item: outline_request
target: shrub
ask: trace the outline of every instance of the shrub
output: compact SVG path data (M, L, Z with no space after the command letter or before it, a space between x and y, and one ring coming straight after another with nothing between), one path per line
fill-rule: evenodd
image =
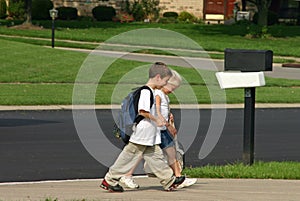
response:
M121 11L133 15L134 19L137 21L142 21L146 19L153 21L157 19L159 16L159 1L157 0L134 0L128 1L130 0L123 0L121 6Z
M177 19L178 17L178 13L176 12L165 12L164 14L163 12L163 17L169 18L173 18Z
M93 16L96 20L101 21L112 21L113 17L117 16L116 15L116 12L114 8L110 6L98 6L94 8L93 7L93 11L92 9Z
M37 20L46 20L50 19L49 10L53 8L53 4L51 0L32 0L32 19Z
M161 23L165 24L172 23L178 23L178 20L176 18L172 17L163 17L159 18L158 22Z
M0 0L0 19L2 19L6 17L7 16L6 11L7 13L7 6L5 0Z
M140 2L135 1L132 6L132 11L131 11L133 16L136 21L143 21L145 19L145 15L146 15L143 8L142 4L138 3Z
M134 17L131 15L125 12L120 12L120 13L116 15L113 19L113 21L118 22L122 22L120 23L126 22L128 22L126 23L134 21Z
M154 20L158 19L160 10L159 5L159 0L142 0L140 1L144 11L145 15L145 19L149 19L154 21Z
M95 19L91 16L78 16L77 20L87 22L93 22Z
M196 22L197 20L197 18L192 14L186 11L184 11L180 13L178 17L178 20L182 22Z
M8 8L9 14L9 16L13 18L14 19L18 19L22 20L24 19L25 11L25 5L23 1L19 0L20 1L10 1L10 4Z
M58 19L65 20L76 20L78 18L77 9L72 7L60 7L56 10L58 10Z
M248 33L244 36L247 38L268 38L272 37L272 35L268 33L268 27L266 26L261 26L253 24L253 26L250 26L246 29L248 29Z

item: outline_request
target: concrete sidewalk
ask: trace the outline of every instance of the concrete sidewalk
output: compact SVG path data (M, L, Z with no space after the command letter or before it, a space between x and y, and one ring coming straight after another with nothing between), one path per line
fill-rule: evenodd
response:
M43 200L49 199L54 200L94 200L125 201L162 201L169 200L180 201L178 200L186 201L191 200L196 201L200 200L207 201L266 201L293 201L300 200L300 180L290 180L236 179L198 179L197 183L189 188L179 189L172 192L167 192L163 190L156 178L143 177L135 177L136 182L140 184L140 189L136 190L125 189L124 193L111 193L98 187L102 179L86 180L60 181L34 182L30 183L0 183L0 201Z
M80 105L76 106L70 105L28 105L12 106L0 105L0 111L8 111L29 110L33 110L37 111L46 110L62 110L83 109L119 109L121 105L113 105L107 104L109 105ZM225 108L229 109L236 108L244 108L244 104L180 104L182 105L175 104L171 104L170 107L174 109L210 109ZM300 103L256 103L255 106L257 108L300 108Z

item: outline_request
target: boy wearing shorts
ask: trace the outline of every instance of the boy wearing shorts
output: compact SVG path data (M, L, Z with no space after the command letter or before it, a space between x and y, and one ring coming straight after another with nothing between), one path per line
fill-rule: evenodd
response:
M154 92L155 96L156 108L156 112L159 119L164 122L164 126L157 128L160 130L161 138L161 142L160 146L166 156L169 165L172 169L176 177L180 177L182 169L180 164L177 158L177 151L175 145L174 139L177 134L177 130L174 125L174 118L170 110L169 104L170 102L168 95L178 88L181 84L182 80L181 76L175 71L173 69L172 72L173 76L169 79L167 84L161 89L156 89ZM196 183L197 179L190 178L186 178L184 182L177 187L180 188L187 187L192 185Z

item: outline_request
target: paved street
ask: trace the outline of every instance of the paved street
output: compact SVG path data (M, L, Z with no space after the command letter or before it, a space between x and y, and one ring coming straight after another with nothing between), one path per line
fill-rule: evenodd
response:
M0 111L0 156L1 160L0 173L0 182L19 181L30 181L56 179L102 178L108 169L92 157L87 151L81 142L75 129L71 110L48 110L32 111L20 110L18 111ZM256 113L255 156L255 160L272 161L284 161L288 160L299 161L300 146L299 145L300 137L299 133L300 127L299 121L300 107L298 108L257 108ZM186 154L186 166L202 166L208 164L224 164L237 161L242 159L243 129L243 109L235 108L227 110L226 120L223 131L220 138L216 142L217 144L209 155L203 159L199 159L199 151L202 146L210 124L211 114L211 109L200 109L200 120L197 124L197 132L193 133L194 127L190 126L179 134L179 141L185 144ZM121 150L123 144L111 134L113 123L111 112L109 109L100 109L96 111L100 127L111 144L107 144L106 141L100 139L98 148L104 153L104 159L109 159L113 161L117 154L113 150L117 149ZM190 122L193 126L193 116L188 114L194 110L185 109L180 112L188 112L183 122ZM174 109L175 116L180 117L179 110ZM143 173L141 167L136 173Z

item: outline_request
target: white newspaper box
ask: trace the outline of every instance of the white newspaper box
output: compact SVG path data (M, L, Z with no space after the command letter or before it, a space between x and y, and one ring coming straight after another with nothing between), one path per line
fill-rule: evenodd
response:
M217 72L216 75L218 81L221 88L221 89L234 88L246 88L263 86L265 85L265 81L264 74L263 72Z

